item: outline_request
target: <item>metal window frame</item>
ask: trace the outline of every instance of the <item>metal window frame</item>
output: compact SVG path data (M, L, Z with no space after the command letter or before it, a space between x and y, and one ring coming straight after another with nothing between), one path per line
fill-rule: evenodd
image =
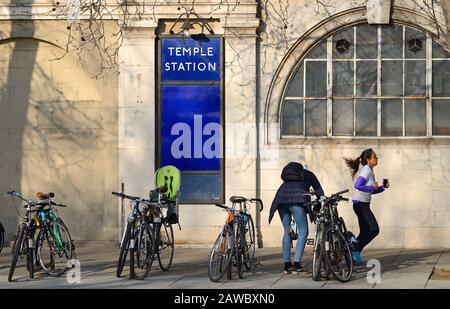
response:
M394 138L407 139L440 138L450 138L450 135L433 135L432 103L433 99L432 92L432 66L433 60L443 60L450 61L450 58L433 58L432 53L433 38L426 32L426 49L425 58L410 58L406 59L406 48L405 43L407 26L403 25L397 25L402 27L402 58L381 58L382 26L377 26L377 59L356 58L356 50L358 47L356 36L356 30L359 25L353 25L354 54L353 57L348 59L338 59L343 62L348 61L353 62L354 72L354 82L353 97L345 97L333 96L333 34L315 44L305 55L309 53L314 48L326 41L327 45L327 97L306 97L306 62L319 61L324 61L324 59L304 59L298 64L297 68L304 64L303 73L303 97L286 97L287 86L284 92L282 104L287 100L294 99L299 100L303 100L303 135L282 135L282 108L280 108L280 134L281 138L344 138L367 139L390 139ZM326 121L327 129L327 134L323 136L310 136L306 135L306 102L311 99L327 99L327 117ZM356 135L356 107L357 101L362 99L372 99L377 101L377 136ZM381 96L381 63L383 61L402 61L402 96ZM356 63L359 61L373 61L377 63L377 94L373 96L364 97L356 95ZM353 100L353 136L335 136L333 130L333 100L342 99ZM388 136L382 135L382 101L387 99L399 99L402 103L402 135L396 136ZM425 95L421 96L405 96L405 69L407 61L425 61L426 68L426 78ZM425 100L426 108L426 135L406 135L406 105L408 100ZM436 97L436 99L450 99L450 97ZM417 29L410 27L417 31L424 32Z

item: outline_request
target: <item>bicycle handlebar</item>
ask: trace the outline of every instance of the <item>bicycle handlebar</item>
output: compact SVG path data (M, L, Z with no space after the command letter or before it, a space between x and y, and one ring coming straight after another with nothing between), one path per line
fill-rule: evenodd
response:
M215 206L220 207L218 208L228 209L228 207L224 205L215 203Z
M68 205L64 204L58 204L52 201L50 201L50 204L54 206L62 207L66 207Z
M347 189L342 191L341 191L333 194L333 196L341 195L345 193L348 193L350 191Z
M239 210L233 209L235 208L228 207L225 205L219 204L217 203L213 204L217 207L222 208L228 211L232 211L236 213L239 213L241 215L249 215Z
M140 197L130 196L123 193L115 192L113 190L112 195L113 195L127 199L134 200L140 199L138 198Z
M260 211L261 213L263 209L264 209L262 200L258 198L251 198L250 201L251 203L255 202L259 203L260 207Z
M302 194L305 196L314 196L312 195L318 196L322 196L316 191L312 191Z
M25 208L29 206L34 207L51 205L54 206L62 207L66 207L66 204L58 204L50 199L56 195L52 192L51 192L44 194L40 192L37 193L43 195L41 196L46 198L42 198L38 201L36 201L28 200L24 198L17 192L13 190L6 193L7 195L11 195L13 197L17 197L27 203L27 204Z
M17 197L24 201L28 203L29 201L22 197L19 193L14 190L7 192L6 195L11 195L13 197Z
M349 192L349 190L347 189L333 194L329 197L325 197L325 201L335 200L342 201L349 201L349 199L341 196L343 194ZM306 203L305 202L305 207L309 207L321 201L317 198L316 200ZM311 195L315 194L315 192L312 192L303 194L304 195Z
M130 196L123 193L115 192L113 190L112 194L116 196L117 196L134 201L138 201L140 203L147 204L145 205L152 206L157 206L161 208L165 208L169 207L163 202L165 201L157 202L153 201L139 197L135 196Z

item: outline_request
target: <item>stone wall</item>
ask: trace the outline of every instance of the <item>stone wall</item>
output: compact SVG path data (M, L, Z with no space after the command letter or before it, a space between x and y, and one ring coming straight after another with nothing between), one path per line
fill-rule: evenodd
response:
M0 152L0 165L4 175L0 183L0 190L19 189L29 197L36 191L53 191L70 206L61 211L76 239L103 240L117 240L129 209L111 196L110 191L118 191L122 182L127 193L145 196L154 185L156 150L156 60L157 34L167 34L170 25L180 14L177 1L168 1L169 5L157 6L155 14L144 20L130 24L120 50L119 75L112 73L99 81L91 79L99 60L93 55L84 55L81 61L73 55L68 55L58 62L48 61L49 55L63 47L66 39L65 23L54 21L1 21L0 26L0 54L1 86L0 140L4 146ZM280 96L274 89L283 86L298 58L324 36L345 26L365 22L365 0L343 1L331 0L318 3L307 0L290 1L286 11L287 29L273 10L263 13L262 27L265 31L258 40L257 2L252 0L243 0L227 15L226 5L213 12L215 34L224 36L225 64L225 201L232 195L261 196L266 206L261 216L263 246L280 246L282 230L277 216L270 227L267 222L270 204L281 181L280 174L283 166L293 160L305 163L316 173L328 194L352 186L352 180L342 161L343 156L357 156L366 147L373 147L381 157L376 172L378 178L390 178L392 186L388 191L374 198L373 209L379 220L381 233L372 246L383 247L449 247L450 213L446 201L450 191L447 163L450 151L450 143L445 139L402 140L390 139L361 140L307 139L303 141L279 142L277 127ZM212 244L225 218L224 213L212 205L180 205L181 232L175 226L175 240L180 244L207 246ZM420 0L395 0L392 17L394 21L418 25L444 42L445 38L428 18ZM10 238L18 221L10 200L0 196L1 217ZM343 203L339 210L352 230L358 232L356 219L350 204ZM215 1L199 3L195 11L202 16L209 16ZM436 20L439 25L445 25L444 15L439 13ZM262 147L258 161L256 149L258 144ZM25 10L26 5L18 5L16 10ZM0 5L0 14L6 7Z
M262 52L268 61L263 64L261 87L262 92L261 97L265 106L265 122L264 144L278 150L279 161L261 161L261 194L265 202L271 202L278 187L281 183L280 174L282 167L290 161L299 161L306 164L319 178L327 194L349 188L351 197L354 192L352 180L342 158L347 157L357 157L365 148L373 148L380 158L375 171L378 179L387 178L391 179L391 188L382 194L373 197L372 208L379 221L381 233L370 246L375 247L410 247L425 248L450 246L450 209L446 201L449 195L448 169L445 163L450 151L450 141L446 139L358 139L354 138L340 139L324 138L296 139L288 141L279 140L278 131L270 132L270 126L277 126L281 91L288 77L303 54L320 39L345 26L365 22L365 14L364 1L328 1L328 8L313 6L310 1L296 1L291 7L288 20L292 20L287 30L287 46L282 44L285 40L276 27L268 25L268 35L262 47ZM428 12L421 1L403 1L393 1L392 19L396 22L413 25L434 34L436 39L444 44L446 37L438 26L446 25L441 8L436 6L436 17L432 23ZM262 220L264 241L269 246L281 244L282 228L277 216L270 228L266 221L268 213L264 213ZM342 203L339 208L349 228L357 234L359 230L351 204ZM298 12L302 12L303 18L292 18ZM281 46L278 50L272 46Z
M56 200L67 204L67 208L60 210L60 214L69 227L73 237L77 240L94 240L117 239L117 206L109 191L117 189L117 75L112 73L99 80L94 79L98 62L95 55L84 54L82 62L75 55L67 54L60 60L54 59L64 54L67 23L51 21L15 21L0 21L1 36L0 47L0 141L1 145L0 166L2 173L0 186L1 220L5 227L7 240L11 240L20 219L13 206L19 206L23 203L4 196L4 192L14 190L21 192L26 198L35 198L36 191L55 192Z

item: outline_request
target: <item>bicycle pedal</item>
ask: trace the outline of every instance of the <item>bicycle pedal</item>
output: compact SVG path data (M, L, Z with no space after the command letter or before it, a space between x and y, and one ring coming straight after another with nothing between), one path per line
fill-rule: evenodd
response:
M306 244L309 245L313 246L314 244L314 239L310 238L309 240L308 238Z

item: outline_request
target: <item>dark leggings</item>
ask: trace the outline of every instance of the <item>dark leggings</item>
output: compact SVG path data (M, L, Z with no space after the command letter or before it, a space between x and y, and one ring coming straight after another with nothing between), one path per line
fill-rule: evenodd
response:
M354 211L358 217L358 221L360 230L360 233L357 239L359 243L356 249L361 252L365 246L376 237L379 233L379 227L375 217L370 208L370 203L354 202L353 207Z

